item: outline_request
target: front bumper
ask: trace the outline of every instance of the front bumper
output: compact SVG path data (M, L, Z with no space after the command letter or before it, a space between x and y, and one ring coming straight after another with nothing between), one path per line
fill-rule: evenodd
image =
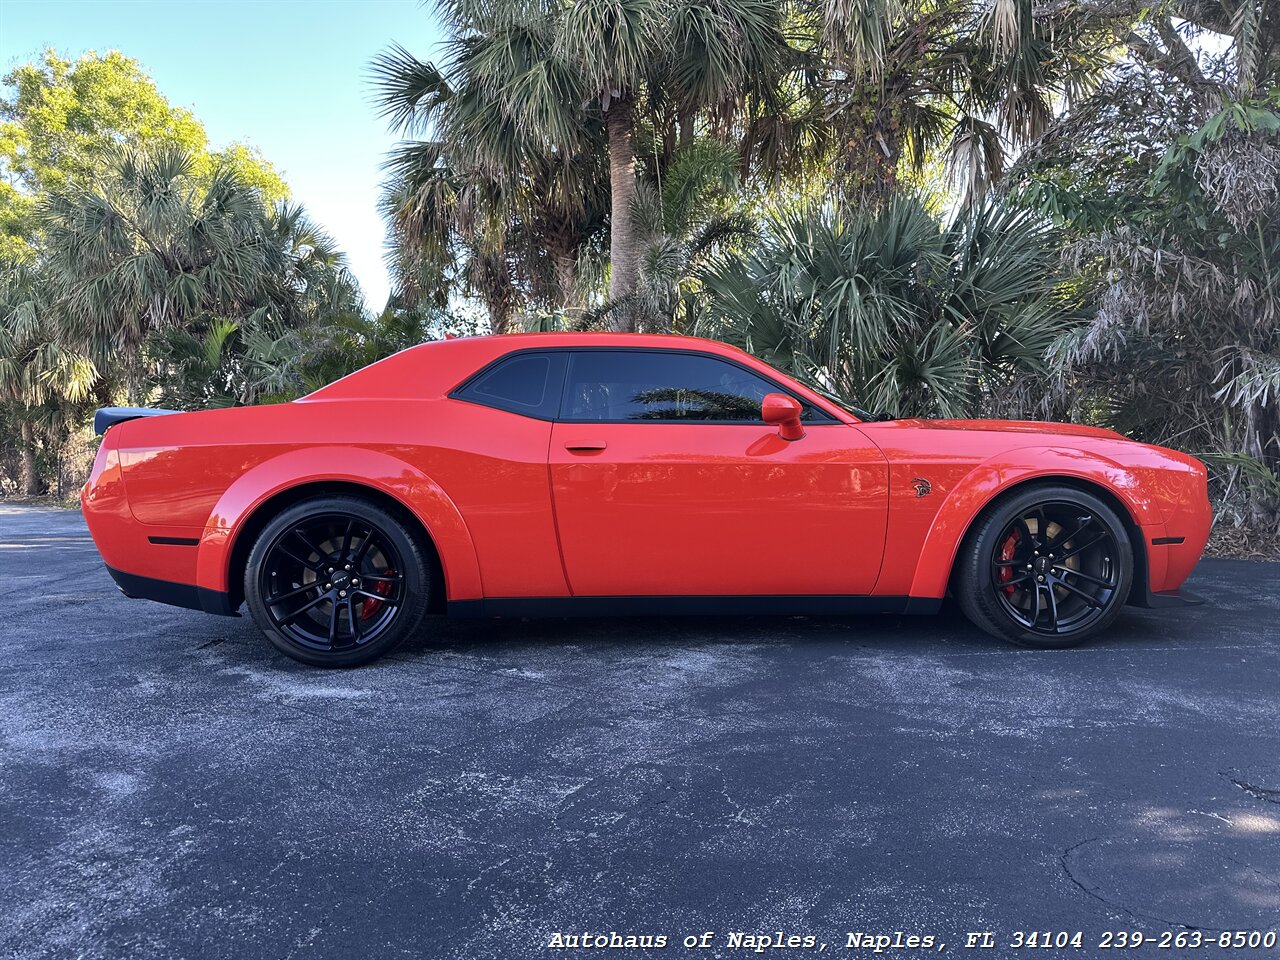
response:
M1163 608L1201 605L1205 603L1204 599L1195 594L1180 588L1166 591L1152 591L1148 585L1135 583L1134 588L1130 595L1129 604L1146 608Z

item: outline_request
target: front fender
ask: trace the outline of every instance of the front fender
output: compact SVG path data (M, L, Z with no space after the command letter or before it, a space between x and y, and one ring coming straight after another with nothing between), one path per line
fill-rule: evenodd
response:
M474 599L482 596L479 567L474 545L461 513L442 488L420 470L389 454L353 446L335 446L292 450L258 464L234 481L219 498L206 524L198 548L196 574L197 586L225 593L229 588L229 572L232 553L245 523L263 502L291 488L315 482L345 482L372 488L394 498L422 522L435 544L443 569L449 600Z
M1016 485L1030 480L1066 477L1087 481L1102 486L1119 499L1139 527L1163 522L1159 507L1133 471L1100 454L1067 447L1034 447L1002 453L978 465L953 486L936 515L922 547L910 590L912 597L939 598L944 596L959 546L972 523L993 499Z

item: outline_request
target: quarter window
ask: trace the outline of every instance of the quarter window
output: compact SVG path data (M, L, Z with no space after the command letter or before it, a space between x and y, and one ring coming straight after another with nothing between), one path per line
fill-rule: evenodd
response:
M584 422L681 421L761 422L761 402L766 394L781 391L776 384L736 364L707 355L654 351L607 351L576 351L572 356L561 415L564 420ZM814 420L816 411L805 403L801 419Z
M543 419L553 419L559 406L565 360L564 353L521 353L507 357L479 375L456 392L457 398L492 407Z

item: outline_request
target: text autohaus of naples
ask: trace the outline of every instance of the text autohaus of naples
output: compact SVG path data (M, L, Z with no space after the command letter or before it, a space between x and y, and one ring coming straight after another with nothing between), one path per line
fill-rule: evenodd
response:
M783 930L767 932L730 931L722 933L710 931L684 935L622 933L616 931L569 933L557 931L551 935L546 947L556 949L663 949L680 943L687 949L710 949L716 947L762 954L769 951L802 949L823 952L833 948L834 944L811 934L790 934ZM945 946L933 935L922 935L896 931L891 933L845 932L843 949L867 950L877 954L890 950L910 950L941 951Z

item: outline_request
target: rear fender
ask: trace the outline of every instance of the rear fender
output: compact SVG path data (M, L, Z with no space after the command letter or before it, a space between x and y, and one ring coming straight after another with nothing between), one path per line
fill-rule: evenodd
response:
M1038 479L1071 478L1104 487L1122 503L1136 524L1145 527L1164 522L1159 509L1133 472L1104 456L1078 449L1059 447L1037 447L1005 452L978 465L952 488L938 512L923 545L910 590L912 597L940 598L944 596L960 544L973 522L996 497L1019 484Z
M223 593L229 590L229 568L237 537L257 508L271 497L300 485L322 482L345 482L375 489L395 499L422 523L437 548L450 601L482 597L480 574L475 549L461 513L441 487L421 471L398 458L365 448L344 446L293 450L263 462L243 474L222 494L209 517L200 542L197 561L197 585Z

